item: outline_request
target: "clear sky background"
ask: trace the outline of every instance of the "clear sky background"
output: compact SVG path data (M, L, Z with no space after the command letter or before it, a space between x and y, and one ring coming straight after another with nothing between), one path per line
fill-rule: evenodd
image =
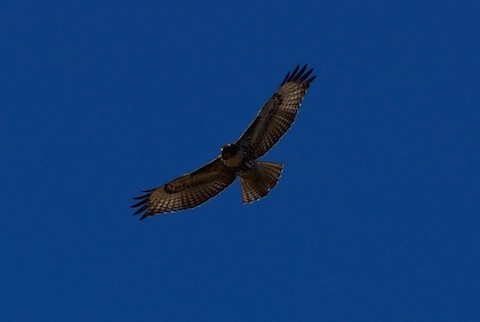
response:
M480 4L476 1L168 1L6 1L2 2L0 25L0 181L2 208L0 231L0 321L199 321L480 321L480 96ZM194 210L138 221L129 207L141 190L158 186L217 157L221 146L237 139L281 82L287 71L307 62L317 74L293 127L264 159L286 163L281 181L265 200L243 206L238 182L209 202Z

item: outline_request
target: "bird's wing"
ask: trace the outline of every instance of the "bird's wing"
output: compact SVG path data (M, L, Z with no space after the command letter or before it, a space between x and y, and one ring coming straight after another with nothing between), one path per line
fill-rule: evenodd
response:
M171 212L195 207L205 202L219 193L232 183L236 177L235 172L226 167L219 157L190 174L186 174L164 185L154 189L146 191L147 194L133 199L141 200L131 207L139 207L134 215L143 213L141 220L156 214Z
M300 69L298 65L293 71L288 73L278 89L262 108L257 116L237 142L237 144L248 146L257 159L262 156L272 148L291 126L293 124L299 108L308 88L316 76L309 77L314 69L307 70L307 64Z

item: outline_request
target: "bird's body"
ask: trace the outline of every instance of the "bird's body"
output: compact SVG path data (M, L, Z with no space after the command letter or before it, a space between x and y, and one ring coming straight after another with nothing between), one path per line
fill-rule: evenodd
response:
M290 127L294 121L306 91L315 77L309 77L313 70L306 71L306 64L302 69L296 68L292 73L288 73L278 90L263 107L252 123L241 137L234 143L228 144L222 147L220 156L204 166L193 172L180 177L158 188L146 191L145 195L133 199L141 200L131 207L140 207L134 214L144 213L141 219L158 214L171 212L196 207L218 194L233 182L238 175L241 181L243 203L249 203L264 197L277 183L283 169L283 164L279 163L259 161L258 159L270 150L273 146Z
M221 159L224 165L228 168L236 169L238 171L247 171L252 168L252 164L255 160L254 156L248 149L248 148L241 145L232 144L228 144L223 146L221 150Z
M274 187L280 176L284 165L276 163L256 161L254 154L249 149L248 147L240 144L228 144L221 148L221 160L225 166L227 168L234 172L241 179L242 195L242 202L247 203L252 202L266 195L270 189Z

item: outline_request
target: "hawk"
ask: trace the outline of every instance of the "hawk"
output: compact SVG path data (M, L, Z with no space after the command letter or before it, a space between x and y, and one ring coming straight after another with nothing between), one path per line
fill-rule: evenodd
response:
M243 203L249 203L266 196L277 183L284 167L282 163L259 161L257 160L271 149L292 125L308 88L316 76L311 76L313 69L307 70L307 64L300 69L298 65L292 72L288 72L278 89L261 109L256 117L241 137L234 143L227 144L221 148L220 154L217 158L193 172L177 178L159 187L144 191L146 194L133 198L140 201L133 205L133 208L138 207L134 215L142 214L140 221L150 216L192 208L200 205L218 194L235 181L236 177L240 177Z

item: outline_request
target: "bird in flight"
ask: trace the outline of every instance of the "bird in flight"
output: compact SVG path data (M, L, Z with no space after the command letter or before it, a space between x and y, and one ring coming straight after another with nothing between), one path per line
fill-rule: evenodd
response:
M316 76L311 76L313 69L307 70L307 64L301 68L297 66L292 72L287 73L279 88L261 109L256 117L241 137L234 143L227 144L222 147L220 154L217 158L193 172L179 177L159 187L144 191L144 195L133 198L140 201L132 206L134 208L138 207L134 215L142 214L140 221L151 216L197 207L218 194L235 181L236 177L240 177L243 203L249 203L266 196L273 187L277 184L283 168L283 163L267 162L257 160L271 149L292 125L308 88Z

